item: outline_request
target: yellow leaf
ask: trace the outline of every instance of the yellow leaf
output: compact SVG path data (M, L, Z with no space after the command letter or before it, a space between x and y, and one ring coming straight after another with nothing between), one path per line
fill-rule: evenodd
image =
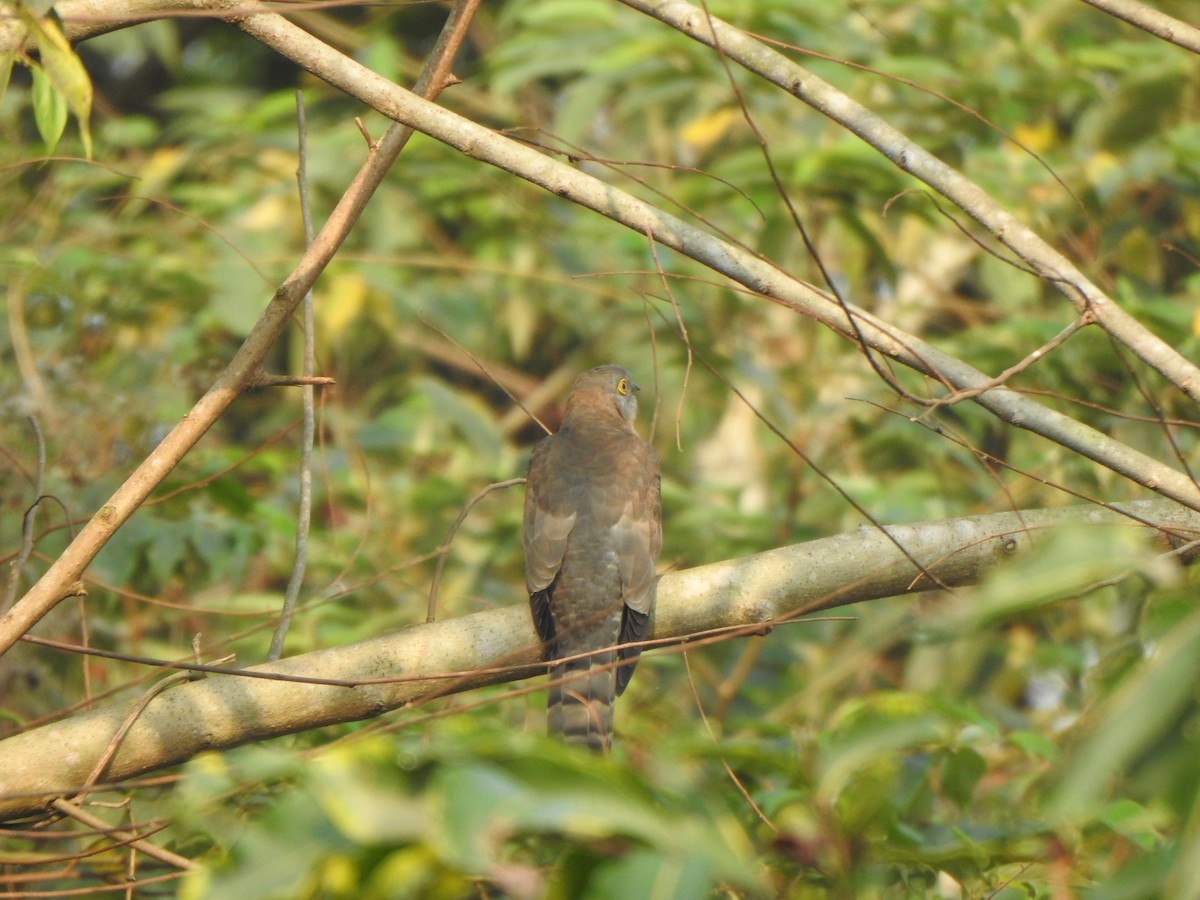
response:
M159 197L165 195L167 188L183 166L187 158L182 148L169 146L156 149L139 171L139 179L133 184L131 195L141 197Z
M728 107L695 118L684 126L680 132L680 138L697 150L703 150L719 140L725 135L731 126L740 116L740 112L734 108Z
M1117 158L1109 152L1103 151L1094 154L1085 161L1084 170L1089 182L1093 185L1099 185L1112 172L1120 166Z
M364 309L368 293L368 284L358 273L346 272L332 275L322 288L319 284L316 296L315 312L318 319L319 333L329 340L335 339L344 331L348 324L361 315Z
M1012 136L1016 141L1033 152L1040 153L1046 150L1053 143L1056 136L1055 129L1051 122L1045 120L1036 124L1020 124L1013 129Z
M254 203L239 216L239 224L248 231L281 233L291 225L299 228L299 214L297 204L292 201L290 195L270 194L261 198Z

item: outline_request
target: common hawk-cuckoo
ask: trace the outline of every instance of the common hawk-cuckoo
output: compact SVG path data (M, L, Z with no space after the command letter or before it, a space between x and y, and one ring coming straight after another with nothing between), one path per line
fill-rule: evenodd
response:
M612 364L581 373L571 388L561 429L538 444L529 463L524 512L526 578L535 626L552 661L644 639L655 596L655 563L661 547L660 477L654 450L634 431L638 388L628 371ZM629 682L640 648L623 647L551 666L548 700L548 732L599 751L608 751L612 738L613 703Z

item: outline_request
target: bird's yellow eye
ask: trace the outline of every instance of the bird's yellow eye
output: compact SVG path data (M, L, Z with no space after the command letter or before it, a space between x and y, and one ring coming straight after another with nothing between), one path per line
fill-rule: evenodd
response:
M624 378L621 378L616 385L617 392L622 395L626 395L630 393L630 386L628 380Z

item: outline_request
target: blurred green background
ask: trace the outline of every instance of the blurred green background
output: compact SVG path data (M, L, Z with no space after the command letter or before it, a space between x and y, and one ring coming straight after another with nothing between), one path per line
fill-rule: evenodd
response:
M690 652L649 653L618 709L615 759L581 757L542 739L544 695L530 682L432 702L412 711L193 761L169 785L132 790L131 818L169 823L156 840L208 866L182 888L191 897L1200 897L1200 727L1196 692L1200 647L1194 573L1160 562L1138 534L1080 529L978 587L858 605L850 618L804 623ZM416 135L316 289L317 369L338 383L319 392L313 533L305 589L285 653L332 647L423 621L436 552L466 501L488 483L521 475L540 430L511 400L550 387L537 412L552 425L572 374L610 360L629 367L643 386L641 432L653 435L664 473L664 568L685 568L859 527L866 520L730 391L725 379L882 524L1145 495L1113 474L962 403L917 422L853 347L793 313L735 291L695 263L649 249L645 238ZM319 225L366 153L355 117L377 138L387 123L226 25L183 18L144 24L79 46L96 91L88 162L73 122L50 159L34 121L29 73L17 69L0 109L0 561L14 558L37 464L29 412L47 441L45 494L26 586L184 413L236 349L304 247L296 188L295 89L307 103L310 188ZM1074 0L867 0L850 5L727 0L711 12L804 52L793 55L975 181L1072 259L1151 330L1195 360L1200 232L1200 62ZM663 26L607 0L512 0L484 5L442 104L537 145L820 283L718 57ZM126 653L168 658L236 653L240 664L263 659L294 556L300 393L284 387L243 396L91 565L85 604L63 604L38 632ZM736 69L731 75L826 268L845 297L992 374L1014 364L1074 317L1061 294L992 254L957 214L871 150L792 98ZM1042 401L1174 466L1196 458L1193 406L1096 329L1085 329L1013 382ZM454 538L440 592L441 617L523 602L519 488L488 495ZM88 697L132 696L151 675L146 668L23 646L0 668L0 734L50 719ZM299 12L302 26L389 78L410 84L445 17L442 5L402 4ZM49 887L103 884L123 871L118 852L91 857ZM268 361L273 372L300 370L297 328ZM22 868L0 853L0 880ZM32 840L12 852L52 854Z

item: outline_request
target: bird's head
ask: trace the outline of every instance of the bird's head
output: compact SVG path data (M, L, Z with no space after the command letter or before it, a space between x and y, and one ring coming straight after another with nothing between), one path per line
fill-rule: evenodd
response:
M615 365L605 365L581 373L576 379L567 400L566 415L569 419L574 411L585 407L598 411L613 410L632 427L637 411L636 392L640 389L626 369Z

